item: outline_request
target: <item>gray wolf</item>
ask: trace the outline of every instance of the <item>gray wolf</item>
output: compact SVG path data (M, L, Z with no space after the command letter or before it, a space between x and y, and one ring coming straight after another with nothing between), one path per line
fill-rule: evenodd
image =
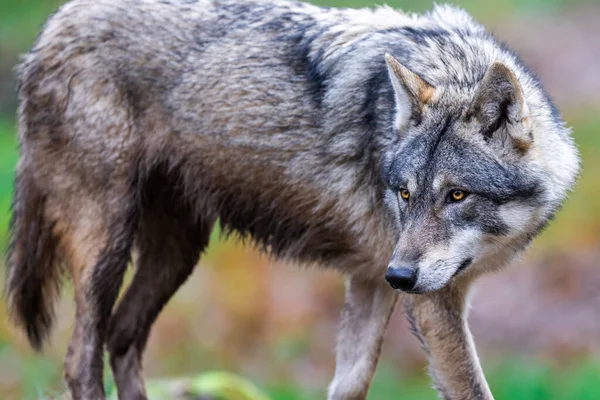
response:
M49 331L63 271L75 282L76 321L65 361L65 377L74 399L103 399L102 346L108 349L120 399L146 399L140 362L153 320L195 267L217 218L225 232L251 238L271 255L341 271L347 278L347 294L337 346L337 367L329 391L329 399L365 399L379 355L383 333L400 291L404 291L408 317L430 360L430 372L437 388L445 399L491 399L466 322L468 288L477 276L505 265L524 249L561 206L578 173L578 152L562 119L536 78L515 55L461 9L442 5L423 15L408 15L386 7L358 10L324 8L283 0L73 0L50 17L34 45L18 68L20 156L16 176L7 290L12 314L38 349ZM121 301L114 306L132 252L136 273Z

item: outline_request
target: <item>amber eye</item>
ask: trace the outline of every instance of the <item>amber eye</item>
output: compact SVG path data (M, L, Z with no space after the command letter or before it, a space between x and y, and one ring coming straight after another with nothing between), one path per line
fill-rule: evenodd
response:
M451 200L456 202L461 201L466 197L466 193L464 191L455 189L450 192L450 196Z
M400 195L402 199L407 200L409 199L410 195L409 191L407 189L403 188L401 189L400 190Z

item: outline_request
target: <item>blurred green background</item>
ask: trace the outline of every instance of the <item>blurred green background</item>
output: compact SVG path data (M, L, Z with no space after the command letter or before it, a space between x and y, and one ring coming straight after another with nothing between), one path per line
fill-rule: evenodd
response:
M600 3L580 0L467 0L458 2L521 53L528 64L536 70L573 130L584 160L584 169L577 188L561 213L520 262L500 274L482 279L474 296L470 321L488 379L497 399L600 399L600 231L600 136L597 127L600 122ZM188 376L211 370L227 370L249 378L276 400L321 399L334 369L333 347L338 314L343 302L343 286L340 277L319 271L305 271L269 259L238 243L221 240L216 236L196 272L162 313L153 331L144 362L145 376L160 378ZM29 48L45 18L61 4L59 0L2 0L0 7L0 237L3 250L6 242L13 174L16 161L15 116L16 100L13 68L19 56ZM0 304L0 399L56 398L63 391L62 362L73 319L72 293L68 285L58 308L58 319L52 339L42 356L32 353L22 335L9 323L4 303ZM416 341L408 332L400 309L392 318L381 361L369 399L432 399L436 397L425 372L426 363ZM391 0L388 5L410 11L423 11L432 7L431 1ZM318 4L350 7L371 6L373 2L352 0L319 0Z

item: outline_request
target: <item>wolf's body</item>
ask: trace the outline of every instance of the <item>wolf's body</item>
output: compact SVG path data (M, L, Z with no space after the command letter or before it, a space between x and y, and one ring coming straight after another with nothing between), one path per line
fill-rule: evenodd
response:
M389 262L421 262L419 277L413 276L414 291L429 293L408 298L410 320L429 353L436 386L447 399L490 398L464 319L466 289L476 275L506 263L531 240L562 202L576 175L578 160L568 132L539 84L516 58L464 12L444 5L423 16L406 15L384 7L373 10L339 10L286 1L201 0L197 1L74 0L53 15L19 69L19 123L20 157L17 172L8 288L12 312L38 348L51 326L53 300L58 293L61 268L66 267L75 283L76 321L65 364L65 375L75 399L102 399L102 345L106 341L121 399L145 398L140 372L141 356L153 320L194 268L217 218L225 230L251 236L275 255L339 270L348 276L348 292L338 345L336 376L329 390L330 399L365 398L378 356L382 336L398 294L383 282ZM439 188L453 174L475 183L473 193L487 193L492 200L471 205L471 217L445 215L436 226L426 192L419 194L419 184ZM497 112L507 116L479 139L468 137L456 124L473 119L481 129ZM136 277L117 308L112 310L132 249L136 255ZM423 205L412 221L395 194L406 186ZM449 262L478 236L492 244L457 264ZM499 90L478 92L482 79ZM506 89L511 93L495 102L494 94ZM416 76L389 57L386 63L383 54L390 53ZM448 262L423 264L436 255ZM469 228L456 235L452 224Z

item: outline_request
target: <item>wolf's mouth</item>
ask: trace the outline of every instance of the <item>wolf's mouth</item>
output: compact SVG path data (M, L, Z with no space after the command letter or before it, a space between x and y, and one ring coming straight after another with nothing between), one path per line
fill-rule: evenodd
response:
M459 274L467 268L472 262L472 258L468 258L462 262L453 275L453 277L457 276Z

